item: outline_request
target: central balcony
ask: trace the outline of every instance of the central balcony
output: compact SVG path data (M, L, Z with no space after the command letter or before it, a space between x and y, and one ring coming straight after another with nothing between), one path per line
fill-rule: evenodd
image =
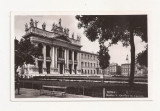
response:
M65 61L65 59L64 58L60 58L59 56L58 61L60 63L64 63Z
M78 61L76 60L74 60L74 64L78 64Z
M47 62L48 61L51 61L51 57L46 57Z
M43 56L38 56L38 59L43 60Z
M69 64L72 64L74 62L71 60L69 60Z

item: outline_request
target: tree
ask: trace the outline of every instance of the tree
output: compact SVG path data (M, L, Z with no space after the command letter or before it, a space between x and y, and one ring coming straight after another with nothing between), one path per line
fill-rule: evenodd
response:
M145 48L147 49L143 51L137 55L137 63L141 64L140 65L148 67L148 47Z
M100 44L103 43L104 43L109 40L111 40L111 41L108 47L112 45L113 44L117 44L118 41L121 41L123 44L123 46L127 46L126 47L130 45L131 49L131 66L129 82L130 86L133 86L134 77L135 61L135 49L134 36L138 36L142 38L143 41L147 42L147 15L77 15L76 18L79 22L78 27L81 28L83 27L84 28L84 32L86 36L89 40L94 41L97 39L98 39Z
M35 57L38 57L41 53L38 47L31 43L30 38L23 38L19 41L15 38L14 42L15 44L15 83L16 83L15 85L18 90L18 94L20 94L20 88L19 77L17 71L17 70L19 66L21 67L24 63L29 64L34 64L35 60L34 61Z
M16 74L16 72L19 66L21 67L24 63L29 64L34 64L35 62L35 57L37 57L41 54L39 48L33 44L31 43L30 38L22 38L19 42L15 37L14 43L15 41L15 74ZM15 75L15 76L19 76L17 75Z
M104 80L104 71L109 65L110 56L108 52L108 48L103 44L101 44L100 47L100 51L98 52L99 54L98 53L99 64L103 71L103 82Z
M110 55L109 55L107 47L103 45L100 45L100 51L98 52L99 54L98 53L99 57L98 55L99 63L100 67L103 69L107 68L109 65Z

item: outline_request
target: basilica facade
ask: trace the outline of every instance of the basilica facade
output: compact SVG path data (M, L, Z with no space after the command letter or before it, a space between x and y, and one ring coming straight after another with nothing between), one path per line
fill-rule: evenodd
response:
M53 23L51 31L47 31L46 28L46 24L44 23L42 24L42 28L38 28L37 25L38 22L31 19L29 25L26 22L25 29L25 33L23 37L26 38L30 38L31 42L37 46L38 46L41 53L41 56L35 58L35 65L27 64L24 65L24 73L27 77L40 76L56 76L85 75L87 74L94 75L101 73L99 66L98 59L98 55L93 53L86 52L81 50L82 45L81 44L81 39L78 35L75 40L74 34L72 34L72 37L69 37L69 29L67 28L63 28L61 25L61 19L59 19L59 23L57 24Z

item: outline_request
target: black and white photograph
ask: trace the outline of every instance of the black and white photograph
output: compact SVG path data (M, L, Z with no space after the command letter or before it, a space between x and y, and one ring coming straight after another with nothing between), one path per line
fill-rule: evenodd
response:
M159 8L160 0L13 0L1 0L0 7L0 62L0 111L67 111L105 111L109 110L114 111L160 111L160 90L159 86L160 82L160 53L159 49L160 45L160 19Z
M105 98L106 100L110 98L148 98L148 25L148 18L147 14L137 14L103 15L81 15L77 14L73 15L30 15L13 15L14 34L11 42L14 42L14 66L14 74L12 75L14 79L14 86L13 90L15 99L24 98L50 98L54 99L55 98Z

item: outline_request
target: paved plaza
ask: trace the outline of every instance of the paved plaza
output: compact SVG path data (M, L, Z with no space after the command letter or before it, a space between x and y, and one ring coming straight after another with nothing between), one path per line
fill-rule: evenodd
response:
M80 95L70 94L66 93L64 97L60 96L62 95L57 94L53 96L50 95L50 92L47 93L49 94L41 95L40 94L40 90L34 89L21 88L20 90L20 94L19 96L16 89L16 91L15 98L92 98L89 96Z

